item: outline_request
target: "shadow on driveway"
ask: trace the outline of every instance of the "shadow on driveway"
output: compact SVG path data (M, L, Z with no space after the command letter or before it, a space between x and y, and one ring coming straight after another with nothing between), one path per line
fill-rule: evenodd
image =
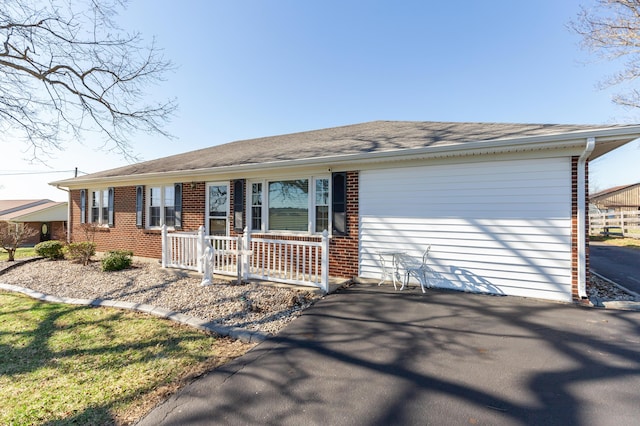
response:
M140 425L259 424L297 425L304 424L376 425L397 424L459 424L632 425L640 418L640 312L604 310L514 297L489 296L447 291L430 290L423 295L419 288L397 293L392 288L361 284L328 296L309 309L275 338L267 340L242 357L198 380L154 410Z

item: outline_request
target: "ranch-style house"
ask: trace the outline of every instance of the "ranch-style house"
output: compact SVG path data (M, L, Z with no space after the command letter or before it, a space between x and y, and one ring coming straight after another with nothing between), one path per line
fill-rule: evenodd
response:
M640 126L376 121L359 124L234 142L51 183L69 190L69 241L84 239L83 225L93 224L98 251L121 249L134 251L134 255L160 259L169 236L196 235L231 241L239 235L264 244L250 253L251 267L267 270L294 257L307 256L306 245L320 243L327 229L325 256L330 277L381 279L383 253L402 252L417 257L430 245L428 264L431 269L430 286L567 301L585 299L588 276L587 208L588 162L640 137ZM298 249L281 249L283 240L298 244ZM317 264L301 272L310 274Z

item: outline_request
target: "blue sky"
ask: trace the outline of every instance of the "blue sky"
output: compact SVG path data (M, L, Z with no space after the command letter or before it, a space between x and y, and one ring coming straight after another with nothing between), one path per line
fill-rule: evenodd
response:
M623 64L601 61L579 48L579 37L567 30L567 23L576 17L581 4L589 8L591 0L485 1L433 1L189 0L133 0L118 20L123 29L140 31L148 41L153 37L178 68L167 76L167 81L148 90L150 99L178 98L179 112L166 129L178 138L174 140L134 134L130 142L141 159L146 160L242 139L324 128L376 120L456 121L601 124L640 122L640 111L629 111L611 104L610 96L622 87L601 91L596 85ZM10 145L5 154L10 161L0 167L0 198L48 198L66 201L66 193L46 185L50 181L71 177L73 168L89 173L127 164L126 160L114 154L97 151L101 139L88 138L47 160L48 168L25 161L24 146ZM640 143L636 141L592 163L590 178L596 189L640 181ZM39 173L10 175L18 172Z

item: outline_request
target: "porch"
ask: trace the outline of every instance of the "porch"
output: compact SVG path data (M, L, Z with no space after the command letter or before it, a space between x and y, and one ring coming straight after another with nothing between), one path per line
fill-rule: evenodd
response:
M305 241L251 237L247 231L236 237L206 235L203 225L196 232L168 232L167 227L162 226L162 267L192 270L203 274L203 286L211 282L212 274L235 277L239 280L257 280L316 288L327 293L344 283L344 279L329 279L329 239L326 230L322 235L320 241Z

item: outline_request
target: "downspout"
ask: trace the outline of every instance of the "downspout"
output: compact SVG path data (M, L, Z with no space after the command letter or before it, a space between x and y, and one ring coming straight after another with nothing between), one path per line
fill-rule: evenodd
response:
M63 191L67 192L68 196L67 217L66 242L69 243L71 242L71 230L70 232L71 227L70 226L71 222L70 217L71 219L71 194L70 190L69 190L62 188L58 185L56 185L56 188Z
M577 232L578 278L578 294L579 298L587 298L586 283L587 278L586 263L586 250L587 252L586 242L586 165L587 160L595 147L595 138L591 137L587 139L585 149L578 159L577 170Z

